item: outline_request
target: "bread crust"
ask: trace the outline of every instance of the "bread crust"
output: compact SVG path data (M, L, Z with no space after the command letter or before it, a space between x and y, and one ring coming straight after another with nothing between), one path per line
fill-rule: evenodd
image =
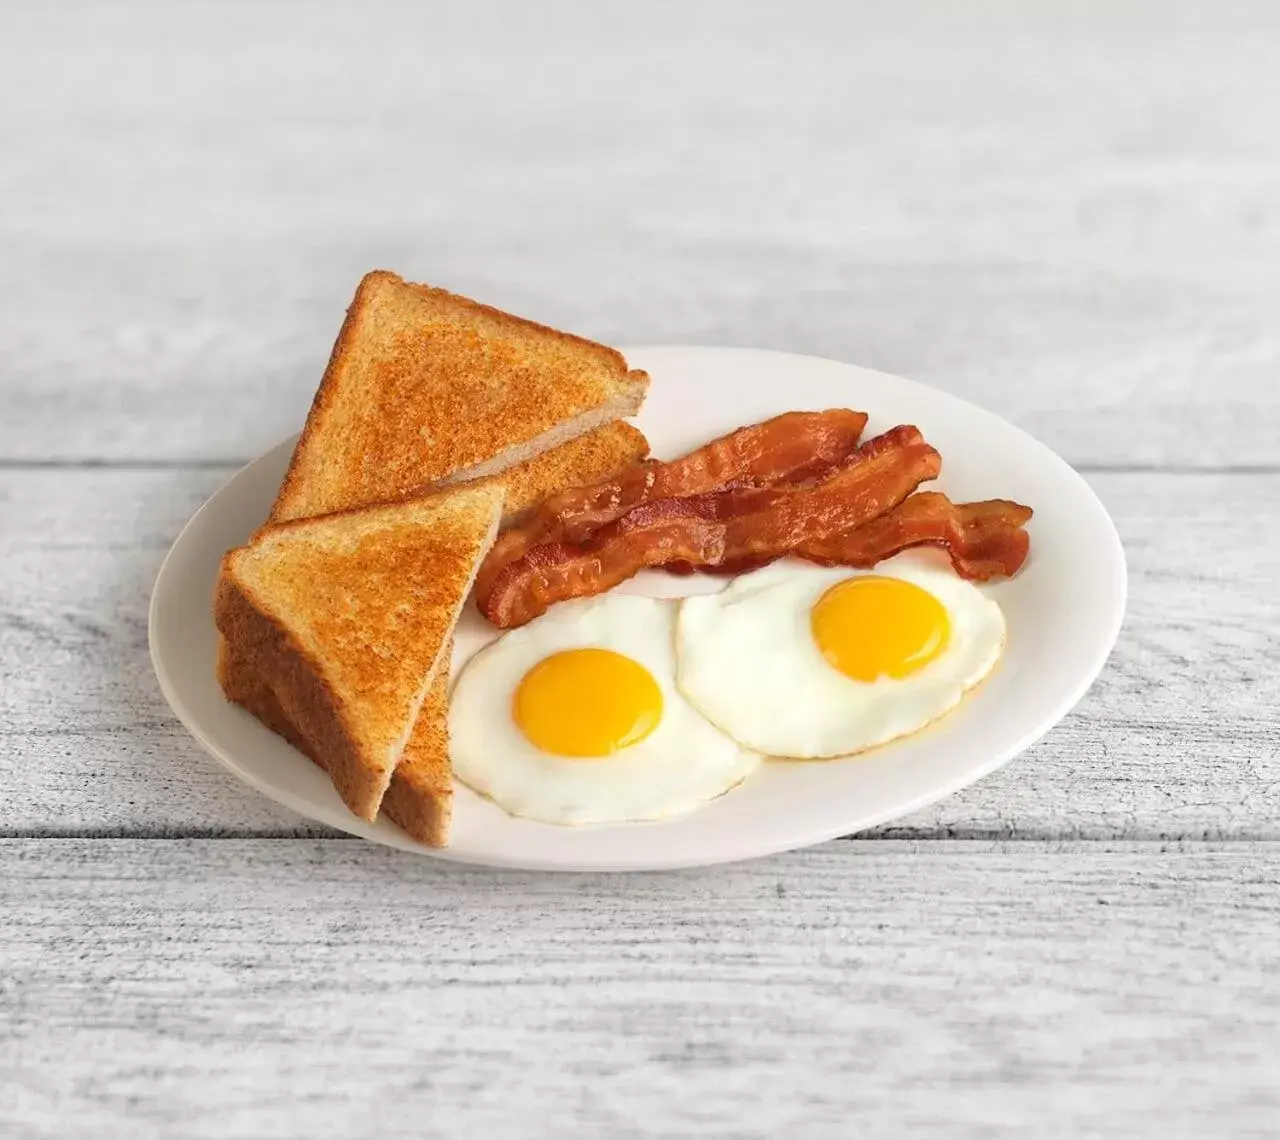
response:
M649 454L649 443L641 431L625 421L615 421L539 455L492 477L506 488L503 527L512 525L549 496L571 487L592 485L640 462Z
M273 678L270 687L280 712L293 729L294 739L307 743L306 753L326 771L342 799L358 817L373 820L391 774L363 764L354 738L343 717L342 702L324 680L323 667L298 646L285 628L260 610L231 574L221 576L215 607L221 634L252 660L254 675ZM298 726L306 724L305 734Z
M446 647L444 662L425 699L413 731L382 802L382 811L413 838L429 846L446 846L452 813L453 793L452 770L448 747L447 712L450 688L449 662L452 652L452 644Z
M446 663L452 656L452 644L445 648L442 663L423 703L408 744L383 796L380 810L420 843L438 848L447 845L452 813L453 789L447 737L447 709L450 680ZM240 705L323 770L325 766L318 758L321 751L308 741L290 719L270 688L221 635L218 650L218 678L228 699Z
M445 846L451 818L452 784L447 735L448 663L450 652L447 648L403 753L382 796L381 810L415 839L430 846ZM503 525L509 525L548 495L570 486L596 482L643 459L649 450L645 435L628 423L617 421L532 459L486 482L505 488ZM278 658L277 649L242 647L240 641L219 637L218 675L224 693L328 772L326 744L309 741L278 698L260 669L259 661ZM303 519L263 527L259 535L286 530ZM371 798L377 787L348 787L353 797ZM232 638L248 638L248 623L243 621ZM354 509L337 515L360 513ZM477 485L464 483L459 490Z
M466 487L426 499L286 523L261 531L251 544L225 555L214 602L215 623L242 667L236 669L271 692L274 708L244 683L231 685L227 696L266 710L268 725L277 728L276 708L291 730L281 734L308 745L304 750L326 769L343 800L361 819L374 819L393 772L409 741L432 682L442 669L447 678L450 637L480 561L496 536L504 491L499 485Z
M648 386L647 374L629 369L618 351L436 288L406 282L394 273L377 269L363 278L349 307L269 519L250 544L278 543L319 515L334 525L357 520L371 504L413 504L446 485L508 497L503 523L512 523L543 498L570 485L598 481L644 458L649 448L643 434L618 418L637 411ZM400 750L386 763L374 762L358 722L369 693L351 695L318 653L243 572L244 550L227 553L215 600L215 616L221 632L217 673L225 693L327 771L345 802L362 818L372 819L380 807L420 842L442 846L447 838L453 795L447 736L449 640L433 659ZM470 586L474 566L451 606L450 631Z

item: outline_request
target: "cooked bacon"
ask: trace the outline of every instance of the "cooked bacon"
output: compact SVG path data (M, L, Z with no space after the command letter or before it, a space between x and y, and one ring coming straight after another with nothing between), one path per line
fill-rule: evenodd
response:
M701 447L679 459L667 462L648 461L595 486L569 489L547 498L528 519L500 536L482 566L477 581L477 594L486 595L499 571L539 543L584 543L594 532L642 504L661 499L682 498L742 487L798 483L824 478L853 454L868 418L865 413L839 408L816 412L790 412L736 430Z
M665 498L644 503L595 532L585 543L541 542L504 567L477 593L479 608L493 624L506 629L524 624L559 601L603 593L647 567L684 563L700 568L774 560L802 546L834 536L876 518L905 499L921 482L938 476L941 458L913 426L900 426L862 445L835 473L821 483L799 486L741 488L680 498Z
M942 493L918 491L884 514L851 531L802 543L789 555L826 565L868 568L906 549L929 545L944 548L958 576L977 581L1016 574L1029 554L1030 536L1022 529L1032 516L1032 509L1005 499L956 504ZM776 559L768 558L747 558L701 569L686 562L666 565L664 571L689 575L700 570L719 576L732 576L756 570Z
M1032 509L1003 499L954 505L944 493L919 491L904 500L893 509L853 530L803 542L791 551L792 555L823 564L867 568L908 548L930 545L945 549L956 572L963 578L980 581L1016 573L1028 556L1030 539L1023 528L1032 516Z

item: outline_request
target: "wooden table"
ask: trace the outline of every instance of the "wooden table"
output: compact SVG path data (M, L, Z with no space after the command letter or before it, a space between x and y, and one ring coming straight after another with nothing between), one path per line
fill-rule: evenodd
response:
M1280 1130L1280 153L1280 8L1265 3L540 5L52 5L8 4L0 51L0 1131L5 1137L448 1136L1268 1137ZM146 660L146 602L160 560L186 518L236 467L298 427L354 281L380 264L609 341L739 344L815 353L913 376L981 403L1038 435L1084 472L1115 518L1131 561L1131 609L1109 668L1074 714L1021 759L962 794L871 834L748 865L681 874L575 878L462 870L355 842L290 815L233 781L174 722Z

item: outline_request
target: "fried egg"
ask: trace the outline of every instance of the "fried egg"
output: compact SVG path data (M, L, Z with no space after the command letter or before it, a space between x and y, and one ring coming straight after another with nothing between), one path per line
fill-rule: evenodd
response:
M564 603L486 647L465 666L455 685L449 712L450 752L454 773L464 784L489 797L510 814L556 824L582 824L648 820L684 813L726 792L744 779L762 760L700 717L680 695L675 683L675 603L630 595L608 595L588 600Z
M708 720L748 748L776 757L817 758L852 754L916 731L950 711L996 665L1005 639L1005 621L998 605L951 570L908 552L865 572L784 561L740 577L718 594L684 599L677 625L678 688Z

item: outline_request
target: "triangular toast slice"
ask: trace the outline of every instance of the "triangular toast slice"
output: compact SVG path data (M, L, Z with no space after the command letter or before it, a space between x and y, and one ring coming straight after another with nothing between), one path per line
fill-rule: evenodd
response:
M448 741L447 722L450 682L448 663L452 653L452 645L446 647L445 659L427 695L412 734L393 776L382 803L383 812L416 840L430 846L443 846L447 843L452 812L453 783Z
M452 813L453 781L448 751L447 714L450 680L447 664L453 651L451 645L446 648L406 746L381 802L381 811L415 839L429 846L441 847L447 844ZM224 638L219 638L217 673L227 698L242 706L299 751L319 764L318 751L289 719L271 689Z
M327 772L348 807L361 818L374 820L393 772L409 742L421 707L437 674L447 677L451 635L483 555L491 545L500 521L504 492L500 484L484 484L389 505L295 521L261 530L250 544L224 556L214 607L217 627L249 675L270 692L281 719Z
M452 803L452 783L447 734L448 668L451 652L447 648L413 730L382 801L381 811L421 843L441 847L447 843ZM503 525L515 520L546 497L570 486L594 483L643 459L648 452L647 440L637 429L622 421L616 421L512 468L494 478L506 488ZM217 674L225 694L318 764L318 752L286 714L266 681L258 676L252 659L219 635Z
M408 283L393 273L377 270L364 276L350 306L271 515L273 523L414 495L433 485L457 483L492 475L639 409L649 382L646 373L629 370L623 356L611 348L539 325L436 288Z

